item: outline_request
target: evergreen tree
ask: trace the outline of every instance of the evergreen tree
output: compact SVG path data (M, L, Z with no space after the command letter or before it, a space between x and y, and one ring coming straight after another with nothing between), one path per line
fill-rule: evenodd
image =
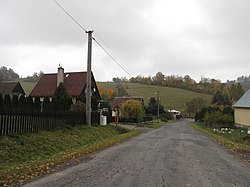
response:
M50 102L51 109L55 110L59 110L58 109L59 102L57 98L53 97L51 103Z
M231 103L228 95L220 93L222 92L220 91L218 91L213 95L212 104L221 105L231 105Z
M18 96L17 95L13 95L12 100L12 108L17 109L18 107Z
M48 111L52 108L51 107L50 105L51 105L49 97L45 97L43 101L42 107L43 111Z
M34 107L33 98L30 96L29 95L26 99L26 107L24 107L30 110L33 111Z
M40 112L41 108L41 104L40 97L35 97L34 104L34 108L35 110L39 110Z
M55 109L64 110L68 110L70 109L69 98L70 98L65 87L63 83L60 83L54 93L53 98L53 108Z
M66 109L66 105L67 101L65 98L59 98L58 105L58 110L65 110Z
M148 106L144 109L146 109L146 113L149 114L155 115L155 117L158 113L158 105L157 100L153 97L151 97L149 101ZM164 113L164 109L163 105L159 104L159 111L160 115L162 113Z
M3 105L4 101L1 93L0 94L0 108L3 108L4 104Z
M19 98L19 108L23 108L22 109L26 108L26 99L24 95L21 95Z
M11 104L12 106L11 102L11 98L9 94L7 94L6 96L5 94L4 101L4 108L11 108Z

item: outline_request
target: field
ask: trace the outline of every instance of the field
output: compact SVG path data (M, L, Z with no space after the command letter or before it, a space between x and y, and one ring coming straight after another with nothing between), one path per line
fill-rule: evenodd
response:
M23 88L27 96L29 95L36 84L38 82L28 82L20 81L19 79L19 81Z
M158 90L160 93L160 101L161 103L164 107L166 109L185 111L185 105L186 103L194 98L199 97L203 98L207 103L208 104L210 104L212 97L211 95L206 94L202 94L182 89L167 87L148 85L147 85L136 83L125 83L128 87L127 92L132 96L143 96L144 98L144 102L147 104L150 98L153 97L157 98L156 94ZM112 84L114 88L114 83L110 82L106 83L103 82L101 83L96 84L105 87L111 88Z

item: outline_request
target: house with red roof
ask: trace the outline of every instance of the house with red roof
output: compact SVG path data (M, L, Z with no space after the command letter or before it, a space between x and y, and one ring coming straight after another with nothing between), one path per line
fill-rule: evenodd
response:
M48 74L44 74L37 83L33 89L30 94L33 97L40 97L42 101L44 97L48 97L52 98L53 95L57 87L61 82L64 83L65 89L66 87L67 92L72 98L73 103L75 103L78 97L79 98L84 98L85 96L86 84L87 76L87 72L71 72L65 73L63 68L60 66L57 73ZM92 97L94 97L98 100L100 100L101 99L100 94L98 90L96 82L94 78L93 73L91 73L92 80L91 84L92 90Z

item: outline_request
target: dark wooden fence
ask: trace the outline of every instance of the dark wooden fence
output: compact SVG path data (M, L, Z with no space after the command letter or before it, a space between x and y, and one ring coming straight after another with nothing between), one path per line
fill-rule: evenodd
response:
M8 135L12 134L35 133L41 131L50 131L68 126L74 126L78 124L86 124L86 117L85 113L81 112L61 111L51 111L45 112L35 111L31 111L19 109L0 109L0 136ZM92 112L92 124L100 124L100 118L98 112Z

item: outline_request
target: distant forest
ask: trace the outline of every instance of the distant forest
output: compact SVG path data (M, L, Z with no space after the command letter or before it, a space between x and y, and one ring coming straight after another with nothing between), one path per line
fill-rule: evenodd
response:
M20 77L16 72L15 73L13 69L5 67L6 66L2 66L1 68L0 66L0 81L14 81L18 79L22 79L23 81L32 82L37 82L43 74L43 72L41 71L38 73L34 72L32 76L28 76L24 78L20 78Z
M118 78L113 78L114 83L115 82L125 82L138 83L150 85L154 85L180 88L200 93L213 94L217 92L218 91L226 93L230 91L231 90L238 90L237 92L243 92L247 91L250 87L250 76L248 77L240 77L236 80L232 81L228 81L225 83L223 83L219 80L218 80L211 78L201 77L201 81L197 82L193 79L192 79L190 75L181 76L171 75L165 75L161 72L157 72L155 76L145 76L139 75L135 77L131 77L130 79L124 78L126 77Z

